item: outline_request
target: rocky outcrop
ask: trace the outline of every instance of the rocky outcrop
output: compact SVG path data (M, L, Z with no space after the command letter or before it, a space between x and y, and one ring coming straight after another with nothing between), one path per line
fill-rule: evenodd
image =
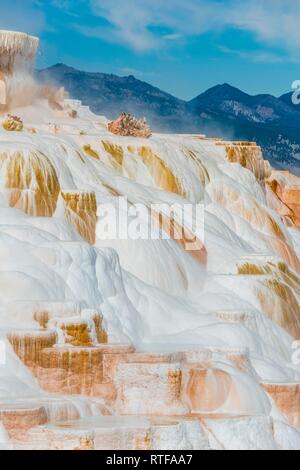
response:
M130 114L126 113L122 113L119 118L112 122L108 123L108 130L115 135L136 137L149 138L152 134L151 130L147 123L145 119L139 119Z
M6 131L10 131L19 132L23 131L23 124L22 120L18 116L8 115L6 119L6 120L3 121L2 126Z
M288 172L280 171L272 171L271 176L265 181L268 189L268 200L270 205L282 218L285 223L289 226L294 225L300 228L300 178L297 177Z

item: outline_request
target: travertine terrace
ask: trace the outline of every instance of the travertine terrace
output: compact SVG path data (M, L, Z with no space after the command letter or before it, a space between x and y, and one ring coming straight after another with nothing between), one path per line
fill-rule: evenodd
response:
M300 236L299 227L300 201L297 181L292 175L273 172L256 143L228 142L199 135L153 135L148 138L115 135L108 131L108 119L94 114L78 101L65 99L63 91L47 90L31 94L25 105L10 89L8 102L2 98L0 118L0 447L6 449L300 449L300 308ZM127 197L129 204L142 203L149 210L151 204L201 204L204 212L204 235L194 231L193 215L183 221L185 231L182 239L175 237L181 224L171 218L172 231L170 239L104 239L101 218L107 204L118 207L119 197ZM0 97L6 96L6 86L18 71L17 57L32 61L38 41L18 33L0 32ZM22 122L22 128L7 128L8 106L10 114ZM170 217L158 215L159 228L163 232ZM192 233L197 241L190 252L187 241ZM148 222L140 215L139 224L143 228Z
M38 48L39 42L38 38L33 37L23 33L7 31L0 31L0 109L7 109L14 105L19 98L24 104L24 94L30 93L31 97L33 83L29 78L29 74Z

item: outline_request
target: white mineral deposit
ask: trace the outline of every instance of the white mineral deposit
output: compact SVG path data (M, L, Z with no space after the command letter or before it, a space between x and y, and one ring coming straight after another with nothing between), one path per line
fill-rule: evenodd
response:
M30 75L39 40L21 33L0 30L0 447L17 449L126 449L130 450L207 449L300 449L300 364L295 361L295 341L300 338L300 238L299 233L300 197L299 180L287 172L273 171L257 145L188 135L172 135L147 132L145 137L113 133L108 130L109 119L94 114L79 102L42 88ZM128 220L144 234L149 228L148 214L153 205L203 207L203 230L196 230L193 209L180 225L175 216L163 212L154 217L159 234L165 233L168 221L172 227L170 237L104 237L103 215L108 206L119 210L120 198L127 200L130 207L142 203L145 212L138 214L138 225L132 213ZM191 249L185 236L192 233L196 240ZM116 224L129 221L120 213ZM174 236L183 227L183 237Z

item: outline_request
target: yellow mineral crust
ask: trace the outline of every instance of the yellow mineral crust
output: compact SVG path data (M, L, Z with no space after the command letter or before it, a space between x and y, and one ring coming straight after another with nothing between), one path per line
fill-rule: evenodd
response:
M100 160L98 152L94 151L90 145L84 145L83 149L85 153L91 157L96 159L99 160Z
M122 168L124 156L124 151L122 147L113 143L112 142L103 140L102 144L105 150L110 156L112 159L112 163L114 168L119 170L121 166Z
M29 215L34 216L52 216L56 208L60 187L57 175L55 169L47 156L38 151L23 150L13 152L5 151L0 153L0 180L2 179L7 199L9 206L22 210Z
M74 346L92 346L92 342L91 333L89 326L86 322L82 321L78 322L66 321L60 324L60 329L65 332L66 338L66 342Z
M250 262L246 262L238 264L238 274L243 275L272 275L276 277L279 281L282 281L290 287L300 296L300 279L298 275L291 270L285 262L279 261L277 263L273 262L268 262L264 264L257 264Z
M81 314L82 318L88 319L89 320L93 322L95 329L96 336L98 344L99 343L107 343L108 341L108 336L106 331L103 325L103 316L100 312L95 310L86 309L84 310L83 310Z
M72 192L62 191L61 194L65 204L65 214L68 221L77 231L81 236L83 238L91 244L95 244L96 234L97 208L96 196L94 192Z
M185 152L184 152L186 156L194 161L198 168L199 178L202 184L202 186L204 186L210 182L210 178L209 173L207 169L201 160L197 157L196 153L191 150L187 149L186 150Z
M179 181L174 175L171 170L159 156L155 155L151 148L143 146L138 149L138 154L141 158L143 162L149 170L154 180L157 187L166 191L178 194L184 196L184 193L182 189Z
M284 283L271 278L265 280L263 283L267 288L270 291L268 295L262 291L258 291L257 295L261 305L261 309L268 315L271 320L275 322L284 329L290 333L290 335L296 339L299 338L300 332L300 308L299 303L292 289Z

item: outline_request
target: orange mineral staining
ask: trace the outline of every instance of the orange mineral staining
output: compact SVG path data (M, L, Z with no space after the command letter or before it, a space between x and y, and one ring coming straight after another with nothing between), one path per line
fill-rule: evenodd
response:
M15 402L17 403L0 404L0 419L3 423L10 438L16 440L24 440L26 437L30 429L43 424L47 423L47 414L45 409L43 406L31 405L25 402L21 403Z
M288 285L271 277L262 281L262 285L268 289L257 289L257 295L262 311L264 311L271 320L275 322L284 329L289 332L291 336L297 339L300 334L300 307L299 302L292 289Z
M216 145L225 146L227 158L229 162L234 163L239 163L243 167L248 169L255 175L258 180L263 180L269 176L271 171L270 167L269 162L263 160L261 148L256 145L256 143L248 142L234 142L230 143L219 143Z
M41 361L41 357L43 349L51 347L56 344L57 340L57 335L55 331L47 330L37 330L19 331L15 330L8 334L8 339L17 355L27 367L31 368L34 371Z
M96 197L94 192L62 191L61 195L65 205L65 213L66 217L69 222L85 240L91 244L95 243L96 234L97 206Z
M271 396L280 412L285 416L290 424L300 429L300 383L263 383L263 387L266 392Z
M117 145L110 141L104 140L103 139L102 144L105 150L110 156L112 158L112 162L115 169L119 169L123 164L124 155L124 151L122 147L119 145Z
M172 192L183 196L184 194L179 181L176 177L171 170L159 156L155 155L151 148L143 146L138 149L138 154L146 166L149 170L154 180L157 187L169 192Z
M300 178L295 176L288 172L280 171L273 171L266 183L272 194L269 193L269 203L279 214L287 225L291 225L293 224L300 228Z
M13 152L4 151L0 153L0 173L2 173L4 179L5 191L9 206L22 210L26 213L33 216L52 216L56 208L60 187L57 175L55 169L47 156L40 152L27 149Z

